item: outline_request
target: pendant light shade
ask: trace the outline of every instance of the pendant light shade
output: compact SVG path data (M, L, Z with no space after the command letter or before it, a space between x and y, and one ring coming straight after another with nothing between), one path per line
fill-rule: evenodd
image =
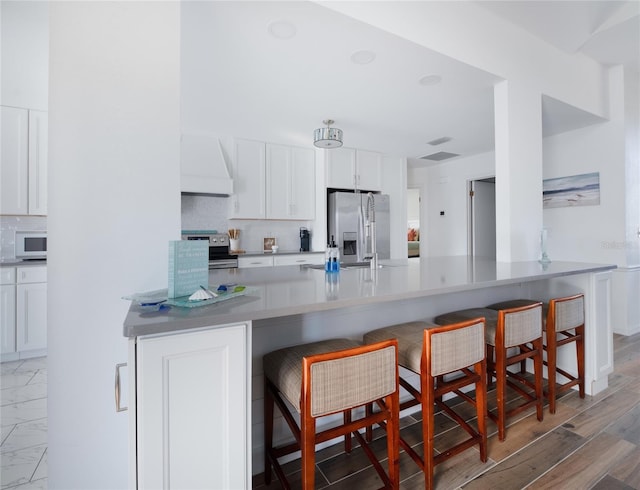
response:
M328 149L341 147L343 143L342 141L343 135L342 130L335 128L330 128L330 125L334 123L334 121L329 119L322 122L328 127L324 128L319 128L314 131L314 145L319 148L323 148Z

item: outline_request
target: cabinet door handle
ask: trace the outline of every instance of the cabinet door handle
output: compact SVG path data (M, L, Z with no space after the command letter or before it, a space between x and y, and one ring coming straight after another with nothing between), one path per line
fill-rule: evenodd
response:
M120 404L121 392L120 369L123 367L127 366L127 363L120 363L115 366L115 398L116 412L120 412L128 410L128 407L121 407Z

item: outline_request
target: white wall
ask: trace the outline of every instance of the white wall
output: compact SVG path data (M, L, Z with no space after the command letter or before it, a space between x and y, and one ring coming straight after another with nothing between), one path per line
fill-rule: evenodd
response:
M495 153L489 152L466 158L462 158L420 169L413 168L409 170L408 179L410 185L421 189L421 255L435 256L464 255L468 254L468 194L467 185L468 181L495 176ZM444 217L440 214L444 210Z
M120 297L129 293L167 287L167 241L180 237L179 112L179 2L52 2L50 6L49 189L48 331L49 417L48 481L50 489L122 489L128 487L128 412L116 413L114 405L114 364L127 361L127 343L122 334L122 326L129 304Z
M547 179L596 172L600 172L600 205L544 209L544 227L548 230L548 254L552 260L575 260L606 263L625 264L625 247L616 245L625 243L625 190L624 119L622 73L618 70L613 69L610 85L611 95L610 121L546 138L543 147L543 178Z
M610 121L544 139L544 179L594 172L600 173L600 204L596 206L553 208L544 210L544 224L549 233L548 250L551 260L567 260L617 264L618 268L612 272L612 323L614 332L629 335L640 331L640 304L637 299L640 295L640 253L638 187L640 168L637 157L638 139L637 77L625 77L621 66L609 70Z

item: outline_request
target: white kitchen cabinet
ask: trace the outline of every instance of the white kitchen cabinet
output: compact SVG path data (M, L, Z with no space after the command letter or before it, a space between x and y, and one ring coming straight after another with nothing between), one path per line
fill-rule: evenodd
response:
M137 489L183 489L187 488L232 489L251 488L251 439L249 406L250 340L249 323L188 332L138 338L129 358L130 384L134 385L135 398L130 406L131 426L136 428L135 450L132 462L132 478L137 484Z
M0 268L0 351L2 355L2 360L6 361L45 355L47 344L47 266L19 266Z
M274 265L273 260L273 256L267 255L263 256L238 256L238 268L259 267L271 267Z
M315 155L313 150L248 140L236 139L233 166L234 192L231 201L230 218L251 219L283 219L310 220L315 218Z
M47 182L48 160L48 116L46 112L41 111L29 110L29 131L28 184L28 213L32 215L47 215Z
M47 113L29 109L1 106L1 137L2 141L1 160L1 184L0 213L8 215L46 215L47 189Z
M324 253L305 253L303 254L298 254L276 255L273 258L273 266L300 265L319 265L324 263Z
M303 253L299 254L275 254L271 255L267 254L263 256L238 256L238 268L255 267L264 267L311 264L312 265L324 264L324 253Z
M0 354L4 355L15 353L16 349L16 298L15 275L15 268L4 268L0 269Z
M0 169L1 182L0 214L28 215L28 149L29 145L28 122L28 110L18 108L1 106L1 137L2 143Z
M16 288L16 350L19 352L45 349L47 345L47 275L46 266L40 267L16 267L16 274L17 283Z
M270 219L290 219L311 220L315 218L315 151L310 149L270 144L266 144L266 216Z
M327 187L342 189L357 189L369 191L380 191L382 188L382 155L376 152L346 148L339 148L337 149L325 150L326 166L326 177Z
M356 162L357 188L360 189L370 191L382 191L382 155L376 152L361 150L356 150Z
M266 219L265 200L266 187L265 148L264 142L236 139L234 145L234 154L232 167L234 192L231 201L230 218L253 219Z

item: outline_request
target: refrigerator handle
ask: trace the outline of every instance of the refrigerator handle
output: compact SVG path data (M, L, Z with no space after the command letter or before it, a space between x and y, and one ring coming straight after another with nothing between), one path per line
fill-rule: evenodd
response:
M115 400L116 412L120 412L128 410L128 407L121 407L120 404L121 392L120 369L123 367L127 366L127 363L120 363L115 366Z

